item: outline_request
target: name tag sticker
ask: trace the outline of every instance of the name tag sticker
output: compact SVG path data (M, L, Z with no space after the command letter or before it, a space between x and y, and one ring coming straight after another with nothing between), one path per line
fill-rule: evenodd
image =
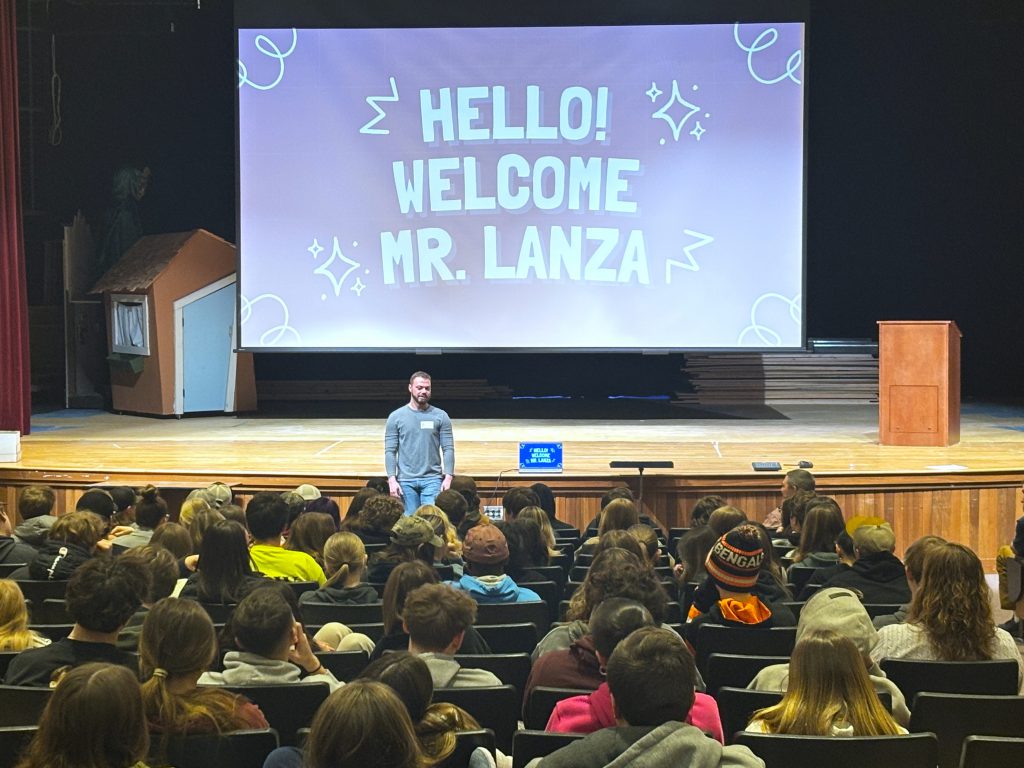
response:
M434 427L434 421L420 421L420 428L426 430L432 430Z

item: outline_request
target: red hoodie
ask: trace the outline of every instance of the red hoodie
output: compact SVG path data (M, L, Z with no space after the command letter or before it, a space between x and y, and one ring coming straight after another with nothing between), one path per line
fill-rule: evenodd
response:
M547 724L546 732L590 733L617 724L613 712L611 695L607 683L602 683L593 693L565 699L557 703ZM685 722L689 723L724 744L723 729L716 701L711 696L701 693L696 693L694 703Z

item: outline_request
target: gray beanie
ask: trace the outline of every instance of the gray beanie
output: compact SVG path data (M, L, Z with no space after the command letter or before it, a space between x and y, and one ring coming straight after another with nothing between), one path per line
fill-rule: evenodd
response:
M820 590L811 597L801 610L796 635L797 642L807 633L822 630L831 630L852 641L862 655L867 656L878 643L878 634L867 612L856 593L848 589L835 587Z

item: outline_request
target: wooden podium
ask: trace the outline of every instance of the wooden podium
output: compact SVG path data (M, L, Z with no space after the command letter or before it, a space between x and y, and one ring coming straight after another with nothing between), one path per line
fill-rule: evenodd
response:
M883 445L922 446L948 446L959 442L960 424L960 345L961 333L953 321L879 321L879 442Z

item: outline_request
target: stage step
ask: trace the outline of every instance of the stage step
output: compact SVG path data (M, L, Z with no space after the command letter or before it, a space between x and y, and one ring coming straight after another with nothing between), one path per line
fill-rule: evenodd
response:
M683 371L689 378L694 392L676 392L673 402L689 405L734 404L874 404L878 402L878 358L870 354L821 354L803 352L799 353L686 354Z
M401 401L408 398L408 380L261 380L256 383L259 401ZM513 393L510 387L492 385L485 379L466 379L446 380L434 378L432 388L438 397L447 400L495 400L510 399Z

